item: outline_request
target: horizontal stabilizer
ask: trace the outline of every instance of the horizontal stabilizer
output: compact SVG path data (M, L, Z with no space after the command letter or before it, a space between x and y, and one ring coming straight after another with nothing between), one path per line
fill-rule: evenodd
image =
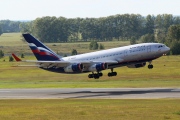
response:
M14 65L11 67L39 67L39 65Z
M13 52L12 55L13 57L17 62L22 61L21 59L17 57Z

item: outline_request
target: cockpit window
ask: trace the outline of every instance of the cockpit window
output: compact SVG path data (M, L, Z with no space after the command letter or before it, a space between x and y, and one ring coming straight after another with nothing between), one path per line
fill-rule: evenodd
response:
M159 45L158 48L164 47L164 45Z

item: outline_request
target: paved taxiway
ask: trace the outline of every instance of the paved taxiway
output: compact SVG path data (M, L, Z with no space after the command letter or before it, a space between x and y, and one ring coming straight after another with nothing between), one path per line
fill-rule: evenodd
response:
M98 99L149 99L168 98L180 98L180 88L111 88L87 88L69 89L71 88L65 89L58 88L56 89L49 89L43 88L45 89L0 89L0 99L66 99L70 98L89 99L89 98L93 99L97 98Z

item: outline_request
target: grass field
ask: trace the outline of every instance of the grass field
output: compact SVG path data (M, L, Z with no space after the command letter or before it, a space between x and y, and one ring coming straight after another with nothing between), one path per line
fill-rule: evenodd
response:
M5 51L6 54L11 54L13 52L17 54L21 54L24 53L28 54L32 54L30 49L29 48L27 43L22 41L22 37L21 33L5 33L0 36L0 49L4 49L2 50ZM82 53L91 52L94 50L89 50L89 43L91 42L79 42L75 43L44 43L54 51L57 52L62 55L67 54L71 54L72 49L76 49L78 53ZM129 44L129 41L114 41L112 42L98 42L105 46L105 49L127 45Z
M122 100L118 100L114 99L108 100L104 99L100 100L92 99L79 99L81 100L73 99L66 99L62 100L53 99L49 100L0 100L0 120L7 120L11 119L16 120L180 120L180 104L179 99L154 99L146 100L148 99L136 100L132 99Z
M120 100L114 99L42 99L38 99L36 100L31 99L27 100L0 100L0 120L44 120L91 120L153 120L180 120L180 104L179 99L137 99L139 100L131 99ZM84 74L74 75L53 73L46 71L33 67L12 67L20 64L16 62L8 62L8 56L4 58L0 59L0 88L114 88L131 87L135 88L140 87L180 87L180 56L165 56L153 61L154 68L150 71L147 67L136 69L132 69L125 67L114 69L118 72L118 76L109 78L107 74L110 70L104 70L104 76L97 80L87 78L88 74ZM21 41L20 33L12 33L10 34L3 34L0 38L0 49L3 49L6 55L10 55L13 52L19 55L25 52L25 59L36 59L31 56L31 52L27 44ZM79 53L90 52L86 47L88 47L88 43L57 43L55 47L53 44L46 44L55 51L59 51L63 53L70 53L71 50L68 48L77 49ZM106 49L109 48L116 47L129 44L128 42L103 42Z
M0 62L0 88L92 88L108 88L131 87L135 87L133 88L142 87L180 87L180 56L165 56L153 61L153 65L154 63L154 69L150 70L146 67L135 69L125 67L121 67L114 70L118 72L118 75L115 77L108 77L107 74L110 70L107 70L103 71L104 75L104 76L97 80L88 78L88 73L82 74L64 74L48 72L35 67L12 67L17 65L20 63L14 62L7 62L7 58L5 62ZM25 58L28 59L30 58Z

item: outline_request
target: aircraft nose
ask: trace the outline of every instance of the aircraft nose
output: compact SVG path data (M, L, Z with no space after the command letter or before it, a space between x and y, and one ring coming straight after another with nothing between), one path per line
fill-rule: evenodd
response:
M170 50L170 48L168 47L165 48L165 53L168 53Z
M167 52L171 51L170 50L169 46L168 48L167 46Z

